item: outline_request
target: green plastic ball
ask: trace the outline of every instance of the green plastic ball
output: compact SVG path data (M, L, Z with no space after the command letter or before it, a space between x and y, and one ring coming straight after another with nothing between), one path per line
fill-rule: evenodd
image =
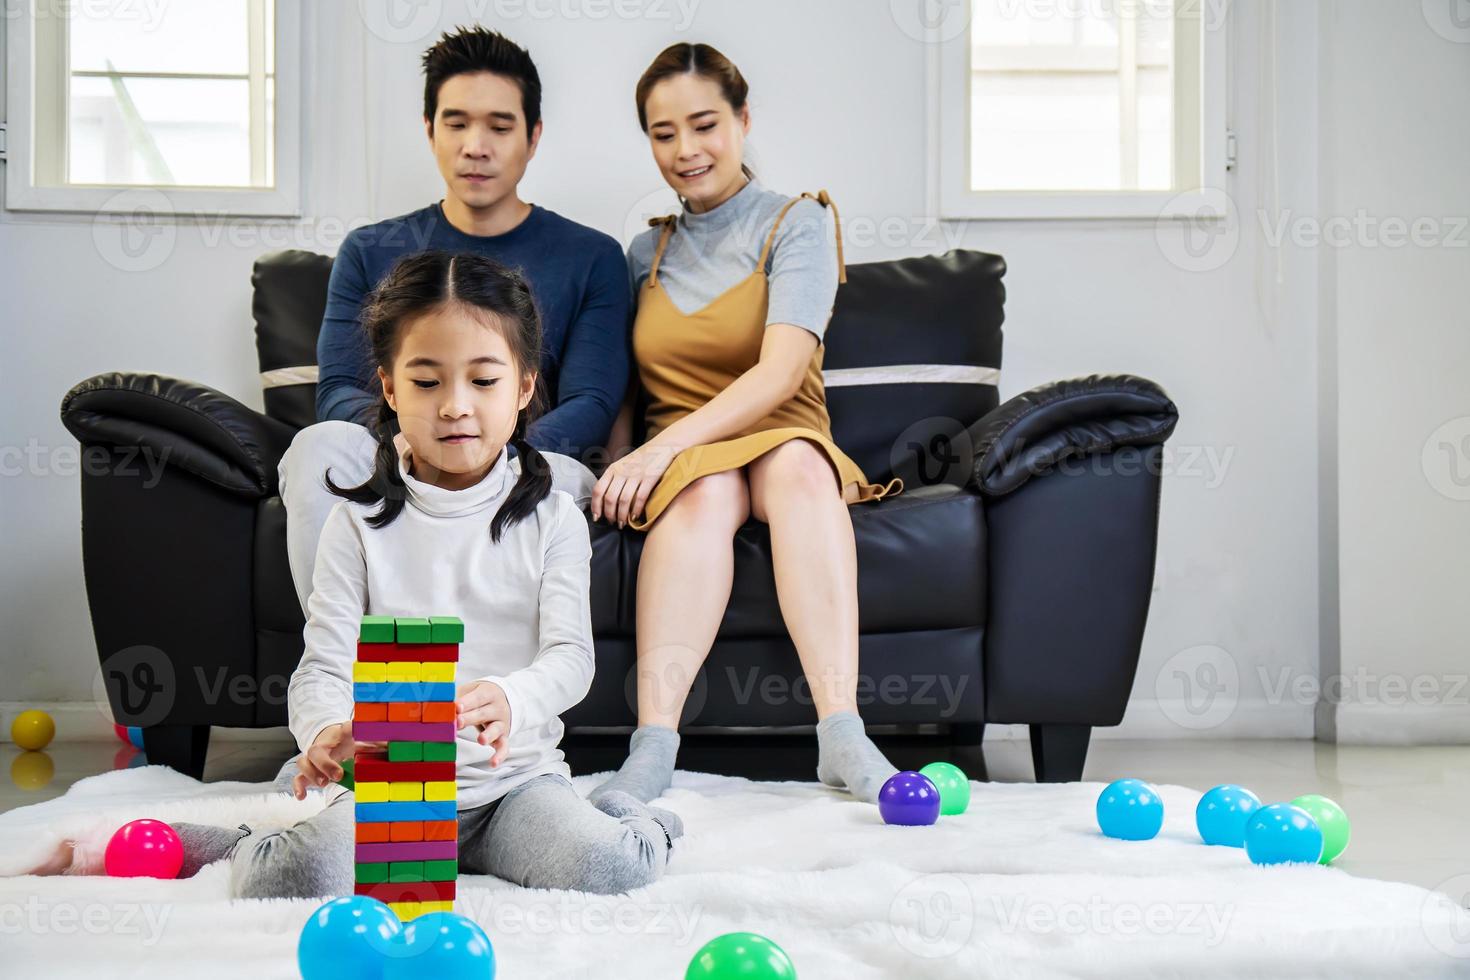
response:
M964 813L969 805L971 789L968 778L962 770L951 763L941 761L931 763L923 767L919 772L931 780L939 791L941 802L941 815L952 815Z
M788 955L776 944L764 936L746 932L737 932L722 935L710 940L693 956L685 975L686 980L783 980L796 980L796 971Z
M1350 823L1344 810L1333 800L1317 794L1308 794L1293 799L1291 803L1305 810L1321 829L1323 836L1323 851L1318 863L1329 864L1345 850L1350 838Z

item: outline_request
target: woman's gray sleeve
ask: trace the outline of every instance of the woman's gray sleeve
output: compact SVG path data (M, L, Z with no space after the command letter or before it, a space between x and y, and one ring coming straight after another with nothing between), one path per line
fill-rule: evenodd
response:
M822 341L832 309L838 284L838 272L834 223L828 209L814 200L802 199L788 211L777 232L770 259L769 296L767 324L788 323L807 329Z

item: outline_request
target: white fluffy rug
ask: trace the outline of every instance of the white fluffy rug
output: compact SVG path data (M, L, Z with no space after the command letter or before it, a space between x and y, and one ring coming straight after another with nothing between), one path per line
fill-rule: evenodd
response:
M1361 879L1328 867L1252 867L1240 850L1203 846L1193 831L1194 789L1161 786L1169 816L1158 840L1133 844L1103 839L1092 821L1099 784L1042 785L974 783L970 811L926 828L885 827L875 809L813 783L769 783L681 771L663 803L683 816L687 829L664 880L629 896L609 897L523 889L486 876L462 876L456 910L484 924L495 946L502 980L590 976L677 980L698 947L717 934L741 929L762 933L786 948L803 980L822 978L1157 977L1470 977L1470 916L1444 897L1408 885ZM317 900L228 901L225 864L217 862L190 880L0 877L0 972L8 977L167 978L295 978L294 947L301 927ZM61 798L0 815L0 875L31 866L59 839L138 817L266 826L293 823L322 806L317 794L300 803L261 784L200 782L156 766L107 773L79 781ZM584 793L600 778L590 774L575 780Z

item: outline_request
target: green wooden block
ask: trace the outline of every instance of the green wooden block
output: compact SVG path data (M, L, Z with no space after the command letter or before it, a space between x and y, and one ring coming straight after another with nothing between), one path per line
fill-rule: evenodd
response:
M456 742L429 742L421 744L422 748L422 761L429 762L457 761Z
M457 860L430 860L422 862L423 866L423 881L455 881L457 876Z
M464 642L464 624L458 617L430 617L429 621L431 625L431 642L437 644L459 644Z
M426 761L424 754L424 743L416 741L388 741L388 762L415 762Z
M368 863L356 862L355 883L384 883L389 881L390 867L388 863L380 862Z
M395 639L394 617L382 616L363 616L361 620L359 640L365 643L392 643Z
M350 757L340 761L343 768L343 776L337 781L343 786L348 789L353 789L355 785L354 778L354 759Z
M426 644L431 642L431 627L430 622L427 618L407 617L398 617L394 620L396 635L396 642L400 644Z
M411 861L409 862L393 862L389 863L388 882L420 882L425 881L424 874L424 861Z

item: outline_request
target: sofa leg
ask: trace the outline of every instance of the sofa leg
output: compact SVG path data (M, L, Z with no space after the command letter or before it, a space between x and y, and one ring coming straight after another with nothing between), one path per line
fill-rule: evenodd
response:
M1031 749L1036 782L1073 782L1081 779L1089 743L1091 726L1072 724L1031 724L1029 728Z
M204 771L210 733L210 725L156 725L143 728L142 734L145 754L149 763L166 765L194 778L202 780Z

